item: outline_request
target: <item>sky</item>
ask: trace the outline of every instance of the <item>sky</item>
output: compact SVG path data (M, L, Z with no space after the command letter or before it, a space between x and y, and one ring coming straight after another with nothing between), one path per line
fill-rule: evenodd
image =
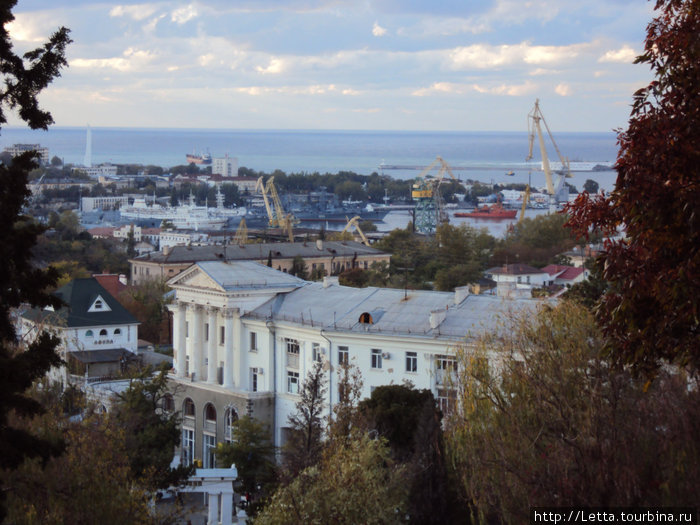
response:
M17 53L39 47L60 25L70 28L73 42L67 50L68 68L40 96L41 105L52 113L57 126L243 129L327 129L447 131L527 131L527 115L537 100L551 130L578 132L607 131L627 127L633 93L653 78L648 65L632 63L642 51L646 28L653 16L653 3L640 0L218 0L124 3L77 0L19 0L8 28Z

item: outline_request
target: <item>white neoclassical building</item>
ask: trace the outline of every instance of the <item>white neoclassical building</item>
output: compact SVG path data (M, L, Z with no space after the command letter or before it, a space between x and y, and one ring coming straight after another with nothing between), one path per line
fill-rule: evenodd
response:
M470 295L466 286L453 293L373 288L352 288L338 285L337 278L328 278L323 282L308 282L253 262L212 262L196 263L169 281L177 299L171 307L174 316L174 367L171 379L174 409L183 410L182 459L186 462L201 458L205 468L214 466L214 450L218 441L230 440L232 423L245 413L270 424L275 446L284 444L288 416L294 412L300 386L316 361L321 361L327 374L329 408L338 401L338 364L353 362L363 374L364 394L368 397L375 386L409 381L417 388L429 388L444 407L452 401L444 376L456 367L454 348L479 332L496 329L500 316L509 311L538 307L535 299L511 299L495 296Z

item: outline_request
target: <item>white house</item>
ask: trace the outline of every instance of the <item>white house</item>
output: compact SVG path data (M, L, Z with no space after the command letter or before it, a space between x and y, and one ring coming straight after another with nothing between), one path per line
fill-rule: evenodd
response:
M138 321L94 278L74 279L53 293L65 302L66 306L54 311L50 308L40 309L36 308L25 311L21 317L21 334L29 339L43 329L56 333L62 339L58 351L67 366L49 371L49 378L65 385L72 383L81 385L117 373L126 361L137 353L138 329Z
M485 271L485 276L497 283L505 283L526 284L537 287L545 285L550 279L550 275L545 271L523 264L510 264L492 268Z
M327 409L338 401L338 364L354 363L363 375L365 397L377 386L409 381L417 388L431 390L443 408L447 408L454 398L445 376L456 367L455 346L463 344L468 337L484 330L497 330L499 316L512 309L535 309L540 302L532 299L507 300L492 296L470 295L465 287L453 293L372 288L352 288L338 285L337 278L327 278L323 283L305 281L254 262L228 262L198 262L167 282L175 291L176 301L171 307L174 314L174 369L170 380L173 394L172 409L183 411L182 458L186 464L200 457L205 467L214 467L213 453L217 442L231 439L231 425L240 415L250 415L268 423L277 446L285 442L288 415L294 412L300 386L317 360L323 363L328 383Z
M574 284L581 282L587 279L590 273L589 270L583 267L577 267L562 265L549 265L542 268L542 271L546 271L550 276L550 280L549 284L559 284L569 287Z

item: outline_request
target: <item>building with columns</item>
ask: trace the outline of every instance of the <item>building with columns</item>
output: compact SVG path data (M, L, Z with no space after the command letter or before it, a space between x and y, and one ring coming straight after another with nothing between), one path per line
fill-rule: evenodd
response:
M205 467L214 467L214 451L217 442L231 439L231 424L240 416L250 415L269 424L275 445L280 446L285 442L288 416L294 412L300 386L316 362L323 363L328 385L327 410L339 401L338 370L341 363L353 363L360 369L364 380L363 393L368 397L375 386L409 381L418 389L431 389L443 408L448 408L455 398L445 377L456 367L455 347L468 343L468 338L485 330L497 330L502 316L513 310L535 310L541 301L532 299L472 295L466 287L457 289L454 293L373 288L352 288L338 285L337 278L328 277L322 282L308 282L257 263L245 261L226 262L212 261L197 263L167 282L175 291L176 302L170 307L174 315L174 367L170 382L174 409L183 411L181 459L187 463L200 458Z

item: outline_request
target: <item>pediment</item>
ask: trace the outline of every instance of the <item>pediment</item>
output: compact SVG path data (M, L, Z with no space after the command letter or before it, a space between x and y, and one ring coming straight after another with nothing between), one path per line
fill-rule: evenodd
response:
M169 281L168 283L171 287L176 288L182 287L186 288L190 287L200 289L208 289L218 291L224 291L223 287L205 272L200 269L197 265L194 265Z

